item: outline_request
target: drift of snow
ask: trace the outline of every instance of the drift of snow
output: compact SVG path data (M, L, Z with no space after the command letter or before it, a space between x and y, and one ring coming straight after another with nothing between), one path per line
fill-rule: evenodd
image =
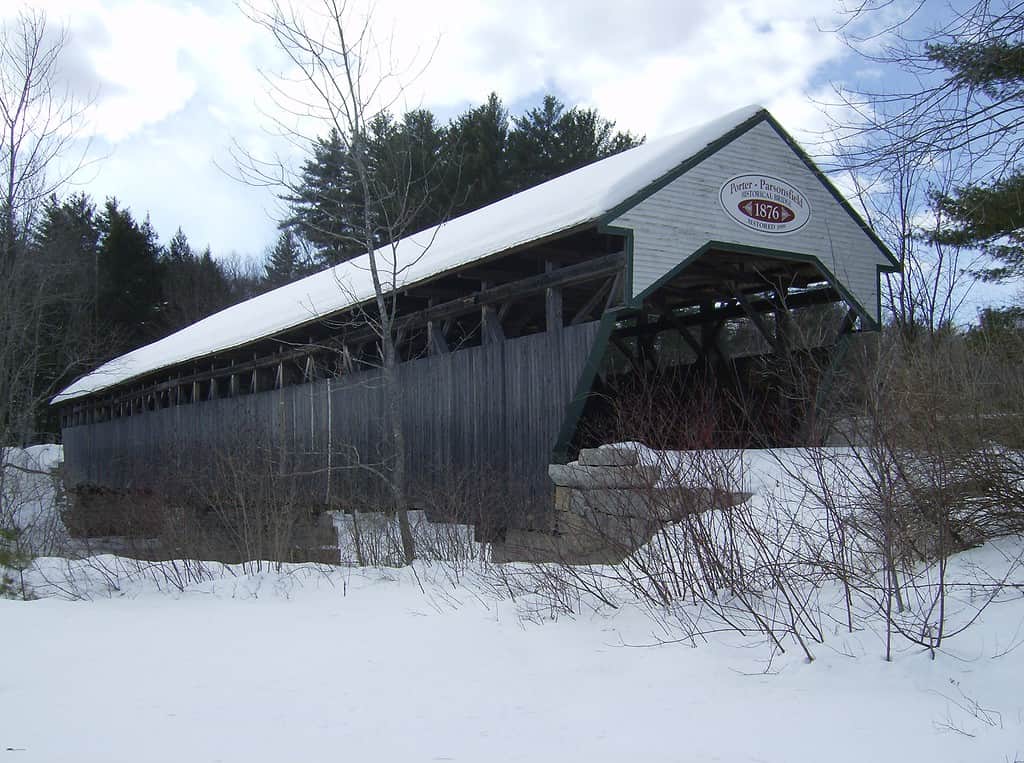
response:
M54 558L39 559L29 575L40 601L0 601L0 624L8 657L0 683L0 743L18 761L247 761L535 761L712 760L735 761L1017 761L1024 755L1024 699L1019 684L1024 671L1024 589L1019 578L977 623L934 655L902 644L891 664L881 660L883 634L867 628L846 634L838 607L822 619L836 624L810 664L795 650L773 654L762 639L731 633L711 634L706 642L679 642L639 604L557 618L542 599L497 597L493 583L467 566L457 581L442 567L426 564L399 570L286 566L270 573L209 564L209 580L175 589L170 564L148 566L109 556L70 561ZM978 569L994 575L1020 555L1024 541L1012 538L953 557L949 577L965 581ZM748 484L759 493L774 490L797 496L779 464L800 454L744 453Z
M398 272L395 288L406 287L483 258L594 221L763 110L761 106L749 106L692 129L638 146L397 242L393 255L389 247L377 251L384 272ZM218 312L163 339L116 358L72 383L51 401L55 403L87 395L153 371L221 351L313 321L370 299L374 295L368 257L364 255Z
M639 608L541 623L524 621L514 602L489 600L471 585L455 586L420 580L410 571L314 571L289 568L280 573L230 574L171 596L141 582L94 601L0 601L7 660L0 692L1 742L22 761L204 761L363 760L386 761L723 761L1018 760L1024 749L1020 676L1024 674L1024 649L995 658L1020 640L1024 602L989 610L985 622L934 661L922 652L906 652L890 665L879 659L879 643L869 634L835 635L829 649L810 665L791 653L771 660L736 634L700 646L652 645L663 636ZM986 564L999 554L991 549L970 553L970 562ZM63 563L48 559L50 575Z

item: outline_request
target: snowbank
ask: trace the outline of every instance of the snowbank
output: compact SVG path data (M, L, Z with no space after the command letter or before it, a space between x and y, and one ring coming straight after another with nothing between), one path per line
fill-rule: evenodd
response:
M4 746L18 750L20 761L283 761L616 761L630 760L895 761L1017 760L1024 749L1024 701L1018 687L1024 667L1023 599L988 611L983 624L934 660L921 651L904 650L891 665L881 662L875 633L834 634L829 649L810 665L793 653L769 657L739 636L720 636L697 648L666 643L640 608L539 623L524 620L515 602L492 600L472 585L449 586L416 570L286 570L249 576L227 569L216 579L170 596L140 582L94 602L0 601L0 621L9 655L0 696ZM1000 551L986 548L967 555L963 563L988 565Z
M183 562L146 565L107 555L78 560L39 559L29 576L37 593L51 597L29 602L0 600L0 627L9 659L0 682L0 741L22 761L318 761L621 761L625 760L900 761L1020 760L1024 752L1024 583L1019 574L972 627L933 654L901 640L890 664L883 661L885 633L870 621L847 633L839 587L824 587L816 601L827 635L810 664L797 649L771 650L763 637L722 631L688 641L640 603L621 602L617 609L581 606L567 617L547 597L500 590L492 571L466 563L457 578L445 566L421 564L405 569L205 566L203 582L180 584ZM963 582L949 601L969 602L1024 554L1024 539L1001 540L956 556L949 563L949 577ZM761 501L772 492L802 501L790 479L807 454L796 451L742 453L745 482ZM510 570L529 575L526 565Z

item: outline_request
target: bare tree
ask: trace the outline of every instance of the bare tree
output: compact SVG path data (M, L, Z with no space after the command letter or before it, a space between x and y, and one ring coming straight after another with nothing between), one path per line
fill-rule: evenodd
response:
M378 173L370 138L375 120L383 116L404 92L406 73L393 62L391 40L379 41L374 34L372 7L359 7L343 0L321 0L314 9L302 9L276 0L266 7L243 1L242 12L271 35L290 66L284 75L266 77L277 113L268 115L282 137L306 152L316 140L303 129L310 126L319 134L328 130L339 137L359 196L359 223L353 227L329 224L322 233L360 251L372 282L373 296L368 302L341 278L337 286L359 302L349 320L374 331L377 339L386 406L386 469L372 469L386 480L398 521L406 563L415 557L415 544L407 513L408 495L405 435L402 424L402 392L397 376L399 353L396 290L407 270L424 256L434 237L426 233L413 251L398 244L426 202L421 178L410 177L410 172ZM241 176L247 182L274 187L286 197L297 195L301 180L281 159L259 160L246 150L236 153ZM419 184L421 193L413 193L413 186ZM390 159L401 164L402 156Z
M79 160L58 168L58 160L65 158L78 137L87 103L80 100L60 84L60 57L68 42L67 30L48 25L45 13L37 10L24 10L11 21L0 25L0 171L3 177L0 187L0 207L3 213L3 244L5 259L11 259L16 241L26 239L35 212L43 200L60 188L82 165L83 152Z
M0 414L0 441L30 437L34 418L41 402L53 391L40 382L42 375L55 380L63 376L79 348L61 346L65 337L51 325L56 307L67 297L59 268L30 252L29 232L43 201L82 167L82 161L67 156L78 133L86 105L60 86L60 56L68 41L66 30L50 28L42 11L24 11L0 26L0 194ZM55 373L40 374L43 354Z
M836 101L823 105L831 121L827 153L837 158L837 169L848 172L872 224L900 260L903 270L888 276L888 304L900 329L933 331L955 318L978 274L994 273L972 247L971 236L951 235L964 226L951 219L949 201L970 188L986 189L1016 174L1024 144L1021 138L1024 116L1019 55L1024 26L1021 3L1011 0L977 0L964 6L944 5L936 15L926 16L924 0L903 4L887 0L840 3L844 21L835 31L866 65L886 74L868 86L845 83L835 85Z
M37 437L37 417L52 391L53 384L66 375L87 350L75 344L79 336L61 323L74 316L77 307L69 290L73 277L64 272L57 256L33 251L30 232L45 199L59 188L84 162L68 156L77 137L86 105L60 85L60 59L68 40L66 30L51 28L41 11L24 11L0 25L0 253L0 533L22 554L54 549L47 538L40 537L40 525L32 509L44 500L37 488L51 479L49 473L5 446L30 442Z

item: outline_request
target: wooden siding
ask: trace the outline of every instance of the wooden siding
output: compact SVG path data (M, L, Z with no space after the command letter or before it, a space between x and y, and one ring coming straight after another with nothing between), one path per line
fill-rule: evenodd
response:
M765 121L746 132L611 222L615 226L634 230L632 296L636 297L707 243L715 241L782 251L817 258L837 280L836 286L847 291L872 319L879 320L877 267L888 264L884 255L770 124ZM812 210L811 219L801 230L785 234L765 234L745 228L728 217L719 200L719 190L728 179L745 172L771 175L791 183L807 196Z
M341 377L254 394L170 407L63 430L67 485L90 485L119 490L160 489L159 481L168 474L187 480L221 449L255 441L288 452L290 467L310 474L306 488L312 503L333 503L344 493L344 475L360 471L343 469L347 464L379 462L387 411L380 371L370 370ZM546 469L565 413L600 325L598 321L407 362L398 367L411 484L428 484L449 472L483 471L545 500L550 492Z

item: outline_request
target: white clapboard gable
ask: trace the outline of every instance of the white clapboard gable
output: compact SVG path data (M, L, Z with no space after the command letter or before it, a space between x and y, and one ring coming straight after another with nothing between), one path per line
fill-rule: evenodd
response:
M894 263L888 253L835 196L832 188L805 160L766 116L763 120L712 151L691 166L685 167L679 176L636 201L628 209L615 211L606 218L607 226L632 231L632 298L638 298L707 248L814 259L830 282L858 307L863 317L876 324L880 321L878 269L891 269ZM800 191L809 203L809 216L796 231L778 233L763 233L740 222L724 208L720 193L729 179L751 175L776 178Z

